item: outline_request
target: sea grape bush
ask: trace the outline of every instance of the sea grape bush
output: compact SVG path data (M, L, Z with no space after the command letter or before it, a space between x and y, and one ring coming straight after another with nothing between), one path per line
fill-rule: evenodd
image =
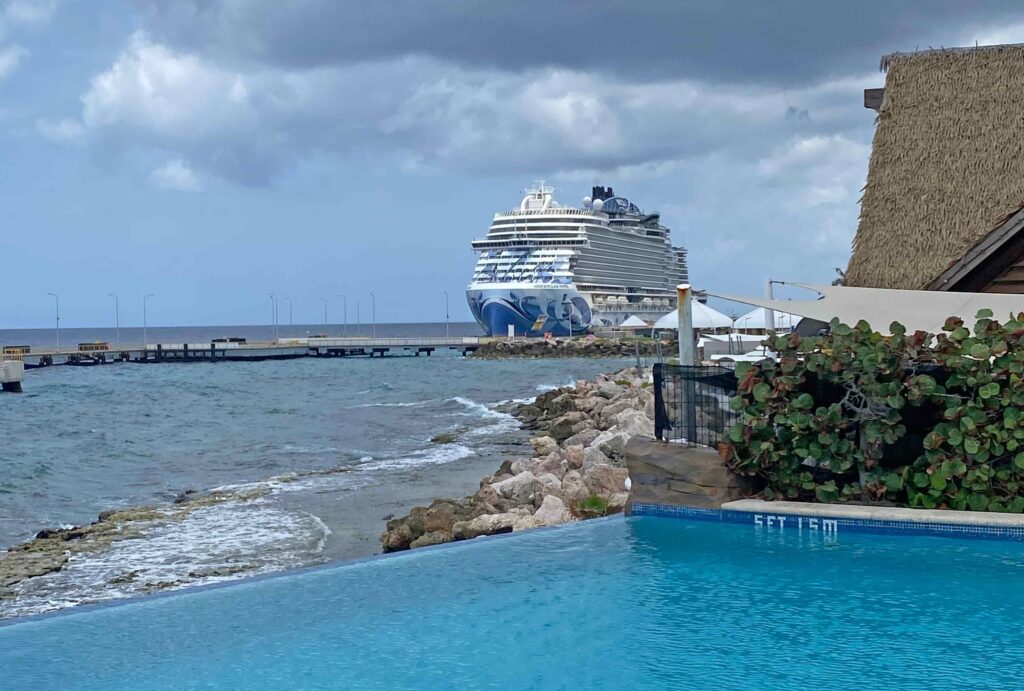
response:
M766 497L798 500L875 502L920 507L1024 512L1024 312L1000 324L988 309L978 312L972 332L959 317L951 317L937 336L921 331L910 334L897 322L890 325L890 335L884 336L862 321L851 327L833 320L828 335L805 339L795 334L768 337L767 345L777 354L777 361L737 364L738 395L731 401L741 420L730 431L729 465L735 472L764 479Z

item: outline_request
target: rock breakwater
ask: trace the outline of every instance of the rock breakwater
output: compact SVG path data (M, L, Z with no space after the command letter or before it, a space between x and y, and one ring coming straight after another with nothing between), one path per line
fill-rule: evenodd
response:
M478 492L462 499L436 499L430 506L413 508L407 516L389 520L381 539L385 553L495 534L519 531L621 512L628 500L628 472L624 466L624 447L633 436L653 437L654 398L649 379L649 370L639 372L633 367L544 393L533 402L519 406L514 413L526 429L537 432L530 440L534 456L505 460L493 475L482 478Z
M519 339L514 341L496 340L483 343L471 356L475 358L495 359L514 358L605 358L634 357L638 352L642 356L656 355L658 342L647 338L626 339L608 338L597 338L588 336L570 339L544 338ZM676 348L668 341L662 341L663 352L674 353Z

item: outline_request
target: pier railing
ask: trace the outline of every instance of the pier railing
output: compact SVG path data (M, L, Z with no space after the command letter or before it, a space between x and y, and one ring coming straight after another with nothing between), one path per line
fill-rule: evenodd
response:
M730 399L736 394L737 380L733 370L722 366L684 366L659 363L654 365L655 420L655 436L660 440L696 446L716 447L718 443L727 441L729 430L737 420L737 415L730 407Z

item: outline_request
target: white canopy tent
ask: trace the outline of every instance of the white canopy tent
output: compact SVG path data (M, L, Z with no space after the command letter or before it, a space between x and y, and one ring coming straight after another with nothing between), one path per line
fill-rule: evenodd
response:
M970 323L981 308L991 309L996 319L1003 320L1024 310L1024 295L883 289L820 285L816 284L789 283L819 293L821 298L813 300L772 300L764 298L752 298L709 292L719 298L776 310L776 318L782 311L827 323L834 318L851 325L863 319L879 332L888 333L891 322L899 322L909 331L921 330L933 333L940 331L947 318L955 315Z
M734 323L734 328L741 331L750 330L765 330L767 321L766 310L762 307L758 307L753 310L737 318ZM800 321L802 317L786 312L776 310L774 315L775 331L791 331Z
M650 325L635 315L631 315L619 325L619 328L631 329L646 328Z
M694 329L706 329L729 328L733 325L732 319L726 315L695 300L691 302L692 324ZM657 320L654 325L654 329L678 329L678 310L673 310Z

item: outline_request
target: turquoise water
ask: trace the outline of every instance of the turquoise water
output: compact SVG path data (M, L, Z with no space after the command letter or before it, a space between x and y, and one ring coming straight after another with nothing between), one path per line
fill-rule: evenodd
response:
M646 517L624 519L619 517L513 536L477 540L446 547L87 610L0 627L0 686L6 689L127 689L248 688L443 689L968 688L1018 688L1024 668L1024 552L1018 543L842 534L833 542L739 526Z

